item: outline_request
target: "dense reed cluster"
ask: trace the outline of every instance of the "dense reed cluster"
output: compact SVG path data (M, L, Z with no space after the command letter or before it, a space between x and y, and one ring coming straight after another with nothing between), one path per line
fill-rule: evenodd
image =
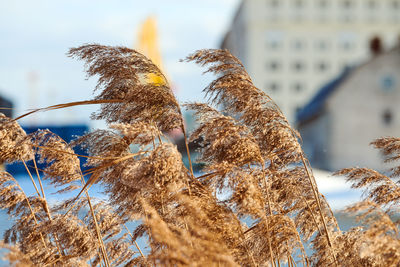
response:
M101 109L91 117L107 121L108 128L89 132L68 144L46 129L27 135L16 121L32 112L13 120L0 114L0 160L7 163L18 162L24 165L35 189L36 195L26 195L12 175L4 171L0 173L0 207L15 219L14 225L5 233L3 247L8 249L7 260L16 266L280 266L398 266L400 259L399 221L395 220L400 199L399 179L400 167L395 167L386 175L367 169L343 169L336 174L347 176L353 187L364 189L365 199L348 208L346 212L358 214L364 225L342 232L326 200L319 192L310 166L301 148L298 135L269 96L255 86L240 61L225 50L200 50L184 59L201 65L218 77L204 89L209 103L188 103L183 107L193 111L199 125L189 137L186 132L180 106L161 70L143 55L132 49L93 44L71 49L69 55L85 61L88 75L99 77L94 99L56 105L34 111L58 109L79 105L98 104ZM205 167L200 174L194 175L189 152L189 167L184 165L181 154L170 140L168 133L176 128L183 132L187 151L189 142L198 143L199 160ZM382 138L372 143L392 162L400 159L400 138ZM52 203L45 198L44 178L61 193L73 192L75 197ZM90 196L90 186L100 183L108 200L99 200ZM80 156L73 151L78 146L88 152L85 172L80 169ZM47 165L39 171L36 160ZM138 239L146 240L146 247L139 245Z

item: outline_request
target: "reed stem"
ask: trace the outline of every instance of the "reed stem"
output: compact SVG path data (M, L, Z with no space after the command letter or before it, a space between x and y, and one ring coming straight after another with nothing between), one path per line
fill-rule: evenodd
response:
M52 220L52 218L50 214L50 210L48 208L47 202L45 198L44 197L40 195L38 188L37 188L32 175L24 160L22 160L23 163L33 184L37 193L39 197L43 199L42 204L43 202L43 208L48 217L51 222ZM57 245L57 248L61 256L64 256L65 254L61 248L57 237L55 233L54 235L55 241ZM43 187L41 187L41 188L44 193L43 188ZM37 167L36 168L37 170Z
M146 259L146 258L143 253L136 241L136 240L133 239L133 235L132 234L127 227L126 224L123 224L123 225L127 231L133 242L134 242L135 246L138 250L141 256L145 261Z
M41 194L40 194L35 182L31 173L29 169L24 160L22 160L22 162L29 176L34 187L36 192L39 197L42 197Z
M311 177L313 177L311 174L305 161L303 153L300 154L300 155L302 163L306 171L315 199L318 206L319 211L326 235L328 243L331 249L331 253L334 259L336 266L338 266L337 263L336 255L334 252L333 246L329 233L325 219L325 217L322 212L322 208L320 203L319 196L317 189L315 185L315 180Z
M106 251L106 247L105 246L102 238L101 233L97 220L94 209L92 205L88 191L85 191L85 193L90 209L91 214L93 218L93 220L95 227L97 237L100 244L100 247L104 261L106 266L109 267L110 265L109 259ZM82 186L86 185L85 184L85 181L82 172L80 172L80 177Z

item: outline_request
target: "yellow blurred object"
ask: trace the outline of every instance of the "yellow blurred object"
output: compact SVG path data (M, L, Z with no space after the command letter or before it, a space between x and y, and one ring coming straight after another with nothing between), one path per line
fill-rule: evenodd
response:
M158 86L161 86L166 84L165 78L161 76L153 73L148 73L146 76L147 80L146 78L147 83L151 83Z
M164 73L162 66L161 54L158 45L158 35L156 22L156 18L153 16L149 16L144 22L140 28L138 35L138 39L137 50L152 60L154 64L158 66L160 70ZM161 86L166 84L167 82L164 77L153 73L146 74L145 82L150 83Z

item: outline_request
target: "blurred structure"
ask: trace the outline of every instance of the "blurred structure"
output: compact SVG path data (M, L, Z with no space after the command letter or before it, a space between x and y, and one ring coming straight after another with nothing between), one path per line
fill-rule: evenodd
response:
M138 39L137 50L144 55L150 59L151 59L154 64L157 65L164 74L165 75L164 69L162 65L162 59L159 47L158 38L158 34L157 27L156 18L150 15L143 23L139 29L138 35ZM148 73L146 77L145 82L154 84L159 85L164 85L166 82L164 78L158 75L152 73Z
M0 97L0 113L2 113L6 116L11 118L13 114L13 103L5 98L1 96ZM3 164L0 164L0 169L1 171L5 169L4 168Z
M159 46L158 34L156 17L150 15L143 23L139 29L137 39L138 40L135 48L141 53L152 60L160 69L163 73L166 76L166 73L162 62L162 58ZM176 145L179 151L183 156L183 160L186 166L190 166L187 155L185 140L181 129L175 129L165 134L167 134L169 138L171 138ZM150 83L161 86L168 82L172 90L175 91L176 89L171 81L166 77L168 81L166 81L163 77L150 73L149 72L144 82ZM187 112L183 113L185 128L186 130L194 128L194 119L192 114ZM197 143L192 142L188 144L192 158L194 159L195 151L198 147ZM193 163L193 167L196 172L202 167L198 164Z
M149 16L143 23L139 29L138 35L138 39L137 50L149 58L160 68L162 67L161 53L160 52L158 42L158 35L156 19L154 16Z
M78 136L84 135L89 129L88 125L83 125L78 124L76 125L65 125L57 126L41 125L37 125L23 126L23 128L27 134L33 133L39 129L47 129L59 136L68 143L74 139ZM15 163L6 165L6 171L11 173L14 175L26 174L26 170L24 166L19 162ZM87 155L87 152L77 146L74 150L76 154L81 155ZM80 157L81 170L83 171L89 168L83 165L87 162L85 157ZM43 170L45 168L46 164L40 162L39 158L37 158L38 166L39 170ZM35 169L30 166L32 173L35 173Z
M329 170L336 170L347 167L367 167L382 171L388 168L382 162L383 158L378 151L367 144L377 138L387 136L400 136L400 45L384 53L379 38L373 38L370 44L371 52L371 59L365 63L351 69L346 67L339 76L321 88L308 104L297 114L297 125L303 140L303 147L313 167Z
M0 97L0 112L4 114L6 116L11 118L13 115L13 103L9 100L1 96Z
M142 24L139 29L137 37L137 43L135 49L150 59L156 65L157 65L164 75L167 80L169 80L166 74L165 68L163 67L162 58L159 46L159 42L157 26L157 21L155 16L148 16ZM162 86L170 81L165 81L164 77L162 77L153 73L148 73L145 78L144 82ZM172 131L170 134L174 139L182 137L182 132L178 130L176 131ZM171 88L174 89L172 85L170 84Z
M141 26L138 31L136 49L150 59L160 68L164 75L167 75L163 66L161 52L160 53L158 34L156 17L152 16L148 16ZM182 132L180 129L175 129L168 133L168 136L171 137L178 146L179 151L184 154L186 154L186 150ZM157 85L164 85L166 81L161 76L149 73L146 78L144 82L151 83ZM188 118L192 120L191 116L184 116L185 124ZM170 87L174 90L173 86Z
M243 0L235 16L230 29L224 38L221 47L229 50L243 62L256 86L263 89L275 100L289 120L293 122L296 111L300 109L321 86L340 73L345 65L365 61L368 57L368 41L378 33L385 41L383 48L393 47L400 32L400 0Z

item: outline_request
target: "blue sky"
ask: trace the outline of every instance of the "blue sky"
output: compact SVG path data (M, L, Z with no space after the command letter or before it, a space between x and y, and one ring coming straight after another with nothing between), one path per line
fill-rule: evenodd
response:
M177 89L177 97L180 102L202 100L201 90L211 80L210 76L200 76L203 70L192 64L180 63L179 60L198 49L218 47L231 21L240 0L190 0L104 1L75 0L63 1L34 0L14 1L0 0L0 94L12 99L16 105L16 113L20 114L31 108L45 106L57 103L87 99L91 97L95 79L86 80L82 62L66 57L65 53L72 47L76 47L85 43L99 43L107 45L120 45L130 47L134 46L139 25L151 14L157 17L160 45L164 65L168 75ZM62 111L45 113L26 119L24 123L45 121L50 123L77 122L86 122L93 107L80 107Z

